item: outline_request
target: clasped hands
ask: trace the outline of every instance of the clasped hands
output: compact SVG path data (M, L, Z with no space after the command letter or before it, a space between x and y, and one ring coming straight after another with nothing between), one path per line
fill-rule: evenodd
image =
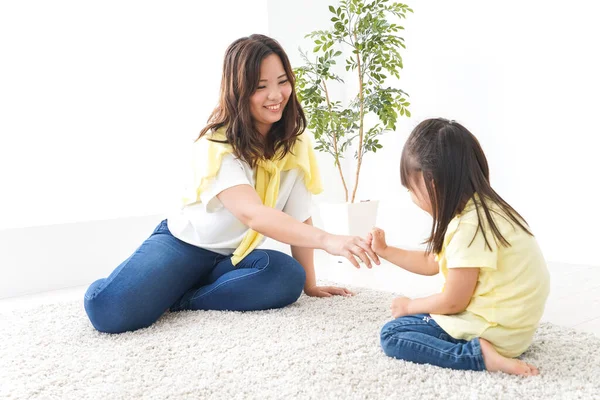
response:
M343 256L351 262L356 268L360 267L359 262L364 263L368 268L372 268L372 262L378 265L380 264L379 255L382 254L387 247L385 240L385 235L384 231L378 228L374 228L365 239L357 236L330 235L325 239L324 250L333 255Z

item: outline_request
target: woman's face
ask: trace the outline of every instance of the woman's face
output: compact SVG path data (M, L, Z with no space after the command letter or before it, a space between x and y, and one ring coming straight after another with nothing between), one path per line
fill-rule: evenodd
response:
M262 135L266 135L269 131L273 123L279 121L282 117L283 111L289 99L292 89L280 58L276 54L272 54L262 59L260 70L260 80L257 90L250 96L250 111L255 127Z

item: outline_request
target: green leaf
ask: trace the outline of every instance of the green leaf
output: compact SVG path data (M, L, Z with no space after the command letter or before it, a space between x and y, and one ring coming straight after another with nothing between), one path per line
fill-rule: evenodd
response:
M358 151L365 153L377 151L383 147L377 140L378 136L390 130L395 130L397 121L402 116L410 116L406 94L399 88L382 86L388 75L400 78L399 70L403 67L401 54L404 39L396 36L399 31L405 29L397 23L410 11L407 5L388 0L340 0L337 7L328 5L329 11L334 14L330 19L331 27L329 31L321 30L315 31L306 36L314 41L313 55L317 56L314 62L304 55L305 65L299 69L294 69L297 77L296 85L298 97L306 112L308 127L316 139L316 149L332 156L335 164L344 158L345 153L355 146L358 140L360 127L364 127L363 144ZM347 105L331 96L328 104L321 81L335 81L344 84L343 80L331 70L334 66L337 58L345 54L343 49L333 47L344 42L359 42L343 57L346 71L357 71L357 56L361 58L363 78L362 96L354 92L355 97ZM363 98L365 120L361 119L359 111L361 103L358 98ZM338 147L334 150L332 142L337 139ZM353 151L355 158L359 155ZM348 26L351 20L353 26ZM349 86L348 90L355 90Z

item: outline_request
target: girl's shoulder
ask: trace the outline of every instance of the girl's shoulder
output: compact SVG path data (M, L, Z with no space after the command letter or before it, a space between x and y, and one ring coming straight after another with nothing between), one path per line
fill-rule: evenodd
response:
M456 214L454 218L449 222L446 232L446 238L450 239L459 229L471 231L476 226L478 231L480 226L487 230L489 226L479 196L475 195L474 199L469 200L463 210ZM486 204L494 221L496 221L497 216L501 214L501 209L493 203L488 201Z
M454 231L459 228L459 226L463 224L472 225L479 225L479 217L478 208L480 208L480 205L478 197L475 198L476 202L478 200L477 207L474 200L470 199L462 210L456 214L449 224L447 231L448 232Z
M487 238L495 237L496 230L505 238L512 237L516 231L521 231L518 226L511 217L512 216L498 204L491 200L485 199L485 209L482 205L477 195L475 201L471 200L461 213L457 214L448 226L446 233L446 240L450 240L459 231L466 234L472 232L473 236L482 235ZM491 224L496 225L493 230Z

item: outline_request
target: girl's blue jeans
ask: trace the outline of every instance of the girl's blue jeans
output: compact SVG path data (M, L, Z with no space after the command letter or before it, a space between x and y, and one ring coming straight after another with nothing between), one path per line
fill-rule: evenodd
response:
M418 314L398 318L385 324L381 331L381 345L386 355L396 358L422 364L428 364L460 370L472 370L479 371L486 370L480 345L479 338L468 341L455 339L447 333L427 314Z
M93 326L101 332L116 333L134 330L150 326L167 310L225 310L244 311L280 308L295 302L302 293L306 276L303 267L292 257L274 250L254 250L234 267L230 258L186 243L176 238L169 231L165 219L157 227L150 237L127 259L122 263L106 278L98 280L91 284L84 297L85 309Z

